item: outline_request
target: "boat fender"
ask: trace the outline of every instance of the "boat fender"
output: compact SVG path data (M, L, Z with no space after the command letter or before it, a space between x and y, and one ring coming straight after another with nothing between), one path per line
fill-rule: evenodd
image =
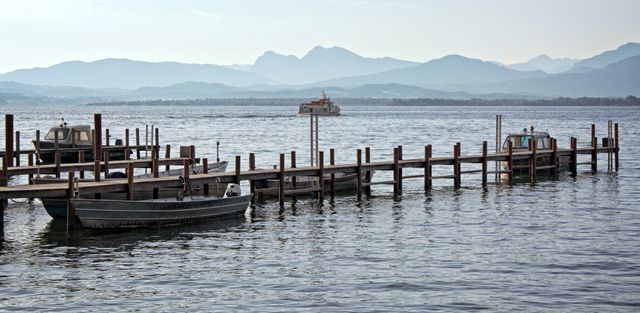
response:
M229 184L225 192L225 198L228 197L240 196L241 194L241 192L240 185L236 184Z

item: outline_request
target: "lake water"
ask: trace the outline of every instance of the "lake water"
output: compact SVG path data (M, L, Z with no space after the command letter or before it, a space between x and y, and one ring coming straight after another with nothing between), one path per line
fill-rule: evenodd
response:
M168 228L110 233L77 230L67 237L63 224L52 221L38 200L31 204L16 199L5 212L5 241L0 244L0 311L255 311L260 312L301 311L477 311L635 311L640 305L640 160L640 108L628 107L453 107L418 107L344 106L342 117L320 118L320 149L335 148L337 162L355 162L356 148L371 147L373 160L391 160L394 145L403 145L405 158L422 157L424 144L433 144L434 156L450 155L454 142L461 142L463 154L479 152L485 139L493 150L496 113L504 116L503 133L517 131L532 124L558 138L559 147L568 147L570 136L578 136L579 145L588 144L591 123L597 124L598 137L606 136L607 119L620 123L620 173L608 173L606 155L600 154L598 174L583 165L574 179L566 173L532 183L491 183L486 190L480 187L480 174L463 175L462 188L454 190L450 181L436 180L433 191L425 196L421 179L405 180L402 198L394 201L390 185L373 185L373 196L358 202L355 196L345 196L321 205L313 200L288 201L282 211L275 202L258 203L245 218ZM70 107L2 106L3 113L15 114L15 129L21 131L23 147L27 149L36 129L46 130L62 117L71 124L92 123L93 113L103 113L103 126L115 137L124 138L124 129L158 125L161 145L171 144L175 154L180 143L195 144L198 156L215 158L215 141L221 142L221 159L233 162L234 155L242 155L244 169L249 151L255 153L258 167L267 168L278 163L278 154L298 151L298 164L308 164L309 119L295 116L296 107ZM451 167L434 167L434 175L451 173ZM391 173L376 172L374 180L389 180Z

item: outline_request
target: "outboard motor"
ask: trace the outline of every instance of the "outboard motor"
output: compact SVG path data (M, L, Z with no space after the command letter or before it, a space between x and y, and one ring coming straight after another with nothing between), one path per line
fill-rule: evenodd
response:
M229 184L228 184L224 197L229 197L240 196L241 194L241 190L240 185L231 183Z

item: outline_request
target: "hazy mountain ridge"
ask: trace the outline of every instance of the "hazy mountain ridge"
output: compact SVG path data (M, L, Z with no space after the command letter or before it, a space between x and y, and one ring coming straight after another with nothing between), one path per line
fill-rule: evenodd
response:
M345 49L316 47L302 58L267 52L248 70L235 70L222 66L203 64L186 64L174 62L144 62L125 59L107 59L90 62L72 61L41 68L19 70L0 75L0 96L7 101L19 101L21 95L33 102L46 97L46 101L81 102L87 99L113 99L118 100L153 99L308 97L317 97L321 90L327 90L332 97L411 98L461 98L501 96L516 97L594 96L598 97L640 95L640 78L638 65L640 52L640 44L628 43L618 48L575 63L571 70L557 74L549 74L542 71L517 71L510 66L457 55L450 55L423 63L408 62L390 58L365 58ZM285 77L307 76L307 81L321 77L308 74L317 71L323 75L336 75L336 68L346 71L369 71L373 68L400 67L370 74L346 76L307 84L280 84L273 80L250 71L261 66L264 71L274 71ZM577 60L567 59L552 59L544 54L527 62L527 66L550 68L557 66L565 66ZM580 65L594 64L598 66L607 63L600 69ZM107 86L116 86L120 88L103 88ZM241 68L248 65L231 65ZM627 58L619 58L635 54Z
M405 61L388 57L382 58L366 58L340 47L325 48L318 45L301 58L291 55L283 55L270 51L266 52L256 60L250 71L254 72L285 84L300 85L347 76L370 74L399 68L412 66L418 64L417 62Z
M153 62L137 61L126 59L103 59L91 62L73 61L61 63L45 68L22 69L0 75L0 80L7 81L13 81L27 84L57 86L72 86L88 88L118 88L133 89L143 87L165 86L188 81L214 82L237 86L246 86L254 84L262 84L274 82L253 72L235 70L212 64L189 64L174 62Z
M510 68L521 71L534 71L539 70L551 74L566 72L572 68L576 62L581 61L577 59L563 58L552 58L545 54L542 54L526 62L508 65L506 65Z

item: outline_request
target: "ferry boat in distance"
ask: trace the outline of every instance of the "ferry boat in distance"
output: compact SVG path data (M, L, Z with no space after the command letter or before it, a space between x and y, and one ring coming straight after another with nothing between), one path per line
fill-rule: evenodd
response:
M313 115L332 116L336 116L340 115L340 107L330 100L332 99L328 97L323 90L322 92L322 98L317 100L312 100L311 102L303 103L299 105L299 110L298 115Z

